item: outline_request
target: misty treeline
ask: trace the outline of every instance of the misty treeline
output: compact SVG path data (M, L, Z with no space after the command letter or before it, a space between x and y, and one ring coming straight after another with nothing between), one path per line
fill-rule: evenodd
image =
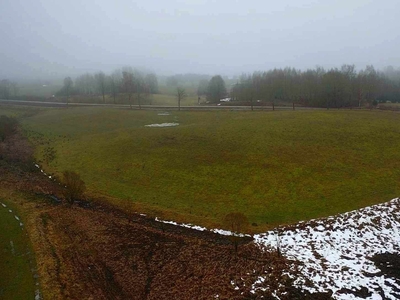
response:
M113 98L114 104L119 93L123 93L127 95L129 99L129 103L132 103L134 97L138 103L150 94L154 94L158 93L158 81L157 76L153 73L144 73L130 67L126 67L120 70L116 70L110 74L105 74L104 72L90 73L86 73L79 76L74 80L69 77L65 77L63 87L55 94L58 96L85 95L101 95L104 103L106 94L107 95Z
M7 80L9 79L4 79L0 81L0 99L11 99L17 97L19 89L18 85L15 81Z
M238 77L229 78L218 75L213 77L207 75L193 74L182 74L158 77L153 73L142 72L128 67L106 74L102 72L82 74L73 80L69 77L65 78L63 87L56 95L61 96L81 95L86 96L90 95L101 96L104 103L106 103L105 96L109 97L116 103L119 94L128 104L151 104L151 94L160 93L177 95L177 88L185 88L185 95L198 95L199 101L204 95L209 103L216 103L223 98L228 97L233 101L249 104L295 103L306 106L323 107L358 107L366 105L374 105L380 102L400 102L400 68L396 69L390 66L378 71L371 65L357 71L354 65L344 65L339 68L325 69L321 67L317 67L303 71L291 67L255 72L251 74L244 74Z
M395 69L392 67L385 68L382 72L375 70L374 66L369 66L357 72L354 65L343 65L340 69L336 68L326 70L322 67L318 67L304 71L297 70L293 68L276 69L265 72L256 72L251 75L242 75L239 79L237 83L232 86L230 93L232 100L251 102L255 101L259 102L264 101L272 103L276 101L284 101L301 104L306 106L325 107L357 107L368 104L375 105L379 102L400 102L400 69Z

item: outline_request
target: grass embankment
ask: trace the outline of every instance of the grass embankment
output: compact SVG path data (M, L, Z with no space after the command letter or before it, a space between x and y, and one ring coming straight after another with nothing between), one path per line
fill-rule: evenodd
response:
M28 238L24 230L21 229L20 225L20 221L15 218L16 214L13 207L9 205L11 204L0 197L0 202L6 204L7 207L0 206L0 245L1 249L0 266L0 299L33 299L35 294L35 283L31 269L34 264L29 262L32 256ZM10 208L13 212L9 212Z
M260 231L269 226L330 215L389 200L400 194L400 115L394 113L361 111L229 112L174 112L169 116L159 116L156 112L102 109L96 108L46 110L25 119L24 125L31 130L43 134L42 145L38 148L37 157L42 158L43 150L50 145L54 146L56 159L43 167L49 172L60 174L65 170L73 170L79 172L87 185L89 193L96 195L105 195L118 199L123 203L136 203L136 209L183 221L209 226L218 226L224 215L232 211L240 211L247 215L251 223L256 223L255 231ZM145 128L146 124L178 121L181 125L171 128Z

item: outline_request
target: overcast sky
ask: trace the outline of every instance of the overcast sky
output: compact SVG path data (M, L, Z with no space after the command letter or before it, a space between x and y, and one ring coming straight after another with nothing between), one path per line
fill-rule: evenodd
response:
M303 0L146 0L71 0L65 1L43 0L0 0L0 78L29 75L35 77L75 75L87 71L102 70L106 72L125 65L146 68L161 74L198 73L230 75L289 66L302 69L312 68L319 64L325 68L340 67L343 63L354 64L360 69L371 63L378 69L388 65L400 67L400 0L321 0L317 1Z

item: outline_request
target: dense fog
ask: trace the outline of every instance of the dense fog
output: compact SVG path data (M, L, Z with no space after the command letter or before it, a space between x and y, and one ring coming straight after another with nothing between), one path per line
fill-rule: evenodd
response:
M326 68L339 67L345 63L355 65L358 70L370 65L378 69L391 65L398 68L400 42L398 13L400 9L400 2L395 0L375 1L356 0L352 1L337 0L313 1L308 0L290 1L271 1L253 0L245 1L219 0L164 1L154 0L82 1L74 0L61 2L48 0L32 1L3 0L0 4L1 47L0 64L0 78L17 79L37 79L75 77L85 72L111 72L117 68L130 66L161 75L187 73L232 75L288 67L304 70L318 66Z

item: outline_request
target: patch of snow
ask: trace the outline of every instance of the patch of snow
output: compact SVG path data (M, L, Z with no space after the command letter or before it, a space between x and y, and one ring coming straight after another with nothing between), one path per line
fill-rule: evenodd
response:
M168 116L171 114L168 112L161 112L157 114L160 116Z
M251 235L245 234L240 234L242 233L237 234L233 233L230 231L219 229L212 229L210 230L205 227L200 226L191 224L187 224L183 223L180 224L176 222L172 221L170 221L162 220L157 217L156 216L155 221L167 224L183 227L192 229L200 231L208 231L222 235L228 235L226 236L235 235L241 237L242 237L246 236L251 237Z
M38 288L35 292L35 298L33 299L37 300L40 300L41 298L40 290Z
M13 256L15 256L15 249L13 241L10 241L11 251Z
M380 288L385 294L386 299L399 299L397 292L400 288L400 282L384 276L371 276L381 272L369 258L377 254L388 252L393 253L400 253L400 199L396 198L386 203L372 206L327 218L303 222L277 230L255 235L254 239L255 243L275 248L279 245L281 253L289 259L300 261L303 265L301 272L304 278L296 281L298 285L311 292L325 292L329 289L333 291L332 298L337 299L361 299L352 294L337 293L343 288L355 290L365 287L373 294L367 299L381 299ZM306 278L312 282L313 286L304 285Z
M233 232L221 229L212 229L211 231L215 233L217 233L221 235L224 235L229 236L233 235L241 237L248 236L250 237L251 235L239 233L237 234L238 233L233 233Z
M19 221L20 220L18 216L14 215L15 219Z
M178 123L162 123L158 124L155 124L145 125L145 127L172 127L177 126L180 124Z
M2 203L1 204L5 209L7 207L6 204Z

